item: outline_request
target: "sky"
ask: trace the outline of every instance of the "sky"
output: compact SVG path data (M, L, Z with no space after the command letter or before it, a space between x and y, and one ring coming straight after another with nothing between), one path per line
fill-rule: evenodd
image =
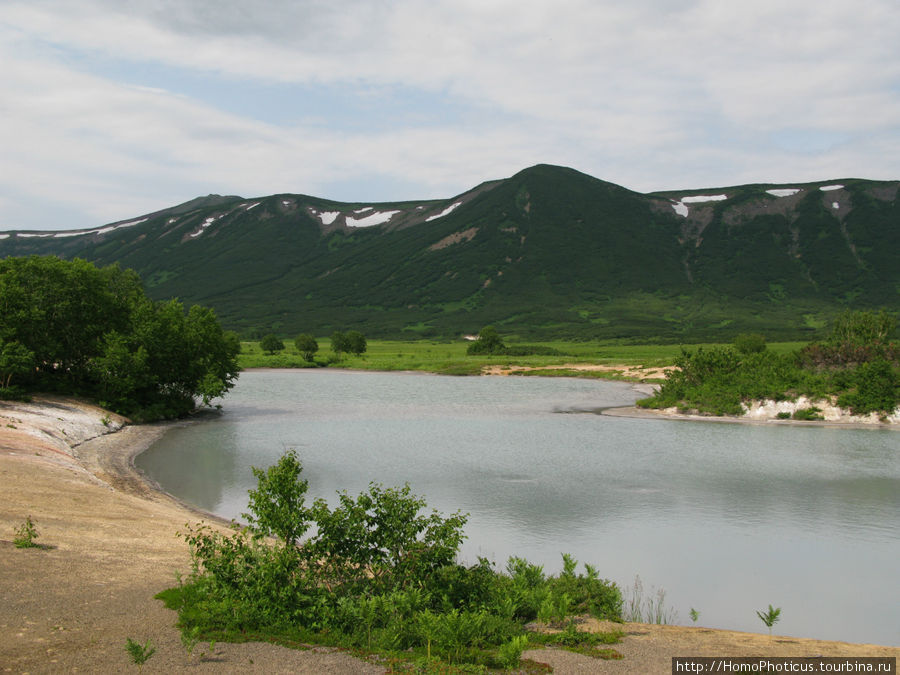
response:
M746 3L711 0L253 0L0 0L0 230L93 227L134 217L212 193L250 197L289 192L354 202L450 198L486 180L504 178L537 163L561 164L640 192L726 186L756 182L785 183L849 178L900 180L900 4L895 0L755 0Z

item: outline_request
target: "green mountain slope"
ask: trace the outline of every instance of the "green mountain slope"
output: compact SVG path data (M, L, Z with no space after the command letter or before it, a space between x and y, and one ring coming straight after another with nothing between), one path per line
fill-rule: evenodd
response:
M752 185L698 191L640 194L566 168L538 164L505 180L488 182L450 200L350 205L303 195L284 194L250 200L213 195L143 217L91 230L50 233L10 232L0 239L0 255L52 254L132 267L140 273L151 296L214 306L224 324L249 334L266 332L326 334L335 329L359 328L371 336L455 336L493 322L504 334L533 338L726 339L737 332L760 331L773 338L810 337L825 321L848 306L900 308L900 183L852 179L792 186Z

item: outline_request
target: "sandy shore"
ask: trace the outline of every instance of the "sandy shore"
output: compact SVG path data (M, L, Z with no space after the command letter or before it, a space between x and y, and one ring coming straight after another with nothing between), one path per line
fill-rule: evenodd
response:
M133 467L133 458L166 431L166 425L123 426L125 421L101 409L68 399L42 398L29 405L0 402L0 633L0 673L123 672L134 668L124 649L126 639L151 640L157 651L145 666L149 672L377 673L385 669L326 648L300 652L263 643L217 644L213 654L199 658L209 647L201 643L190 658L181 643L175 615L152 596L176 583L176 573L191 569L187 546L175 533L187 523L200 521L204 516L148 484ZM699 628L624 624L627 636L617 648L625 657L624 661L602 662L564 652L545 650L529 652L528 657L553 665L556 673L669 673L671 656L721 655L900 656L900 648L798 639ZM31 515L45 549L16 549L12 542L15 531Z

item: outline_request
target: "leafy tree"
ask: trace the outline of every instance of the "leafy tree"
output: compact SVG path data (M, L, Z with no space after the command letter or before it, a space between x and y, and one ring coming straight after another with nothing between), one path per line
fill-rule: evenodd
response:
M355 355L358 356L362 355L367 349L367 341L364 335L360 331L352 330L345 333L345 339L346 351Z
M350 351L346 334L341 331L335 331L330 338L332 350L339 358L342 353Z
M181 415L195 408L195 396L206 403L230 390L239 370L236 359L241 346L235 334L223 331L212 310L196 305L186 311L179 301L155 302L146 297L135 272L113 266L100 269L82 260L65 261L53 257L35 257L0 259L0 310L5 318L0 325L0 373L5 380L28 373L29 386L93 397L115 410L140 420Z
M295 338L294 343L297 350L307 362L312 362L315 354L318 350L318 344L314 337L308 334L300 334Z
M0 343L0 387L9 388L13 377L18 376L27 375L33 370L35 361L33 352L18 342L14 342Z
M257 489L249 491L249 507L251 514L242 514L260 534L277 536L288 545L296 545L309 526L308 519L309 512L304 506L304 496L307 492L308 482L299 478L303 468L295 450L290 450L282 456L276 464L266 470L253 467L252 471L257 480Z
M261 339L260 344L261 349L268 354L271 355L284 349L284 344L278 337L272 334L268 334Z
M505 352L506 347L498 332L494 326L489 325L482 328L480 332L477 340L470 344L467 350L467 354L471 355L494 354L501 354Z

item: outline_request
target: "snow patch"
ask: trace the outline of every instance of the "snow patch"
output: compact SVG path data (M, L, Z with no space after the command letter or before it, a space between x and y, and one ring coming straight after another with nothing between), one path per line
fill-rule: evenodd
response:
M447 215L453 211L460 206L463 202L456 202L450 206L440 213L426 218L426 222L432 221L443 217Z
M361 209L355 210L354 213L360 214L373 209L372 205Z
M338 211L333 211L331 212L324 212L316 214L320 219L323 225L329 225L333 223L341 213Z
M841 185L837 185L820 186L819 190L825 192L843 189L845 185Z
M17 233L17 237L24 238L41 238L50 237L54 236L53 233L40 234L34 233Z
M832 203L832 208L836 210L840 208L840 206L839 202L836 201Z
M254 208L260 204L260 202L255 202L257 203L250 204L250 205L246 207L246 211L248 211Z
M679 216L687 217L689 213L689 209L684 203L680 202L672 202L672 207Z
M347 226L354 227L368 227L382 224L390 220L395 214L401 212L398 210L382 212L377 212L359 219L355 219L347 216L345 220Z
M778 197L785 197L792 196L800 192L802 190L798 189L791 188L789 189L776 189L766 190L767 193L773 196Z
M99 235L122 228L129 227L142 223L148 220L147 218L137 219L139 220L130 221L102 228L95 231L95 234Z
M172 224L176 222L177 220L177 218L170 218L167 222L167 224Z
M287 200L283 200L282 203L284 205L290 205L291 203L291 202Z
M686 204L700 203L718 201L722 201L728 199L727 195L697 195L693 196L684 196L680 201L672 203L672 207L679 216L687 217L689 213L689 208Z
M61 232L54 234L54 238L64 238L83 235L92 233L89 231L67 231L65 232Z
M681 202L686 204L693 203L699 203L715 201L722 201L728 199L727 195L698 195L696 196L687 196L682 198Z
M10 237L10 235L8 234L0 234L0 239L5 239Z
M190 235L193 238L200 236L217 218L213 217L208 217L200 227L201 229L194 233ZM223 216L219 216L220 219Z

